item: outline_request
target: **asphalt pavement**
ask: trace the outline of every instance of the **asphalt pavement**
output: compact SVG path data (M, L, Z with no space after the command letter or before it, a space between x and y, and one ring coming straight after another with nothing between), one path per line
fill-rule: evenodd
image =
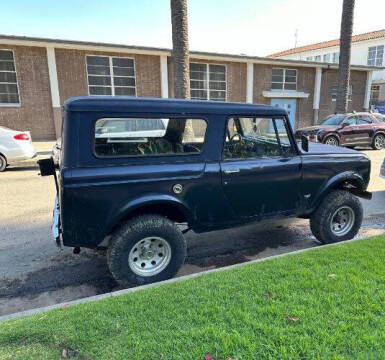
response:
M10 166L6 172L0 174L0 315L7 314L28 309L76 299L118 289L107 268L104 253L91 250L84 250L78 255L73 254L70 248L59 250L51 238L50 228L55 191L54 183L52 177L40 177L34 163L27 163L22 166ZM311 234L306 220L291 219L279 221L275 220L226 230L197 235L191 232L187 234L188 250L188 259L178 275L182 275L268 256L320 245ZM380 165L385 156L385 150L379 151L365 150L372 161L372 174L369 188L374 194L372 201L363 200L365 219L359 237L385 233L385 180L378 177ZM48 156L52 143L40 143L37 147L41 157Z

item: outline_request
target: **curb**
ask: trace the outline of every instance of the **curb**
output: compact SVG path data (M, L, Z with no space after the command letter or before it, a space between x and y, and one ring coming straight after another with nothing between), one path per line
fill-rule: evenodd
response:
M242 263L232 265L215 269L212 269L167 280L159 282L140 286L116 291L108 293L93 296L71 301L28 310L11 314L0 316L0 322L35 314L44 313L51 310L60 308L64 306L73 306L78 304L94 302L100 300L147 289L160 286L167 284L179 282L213 273L225 271L245 266L256 263L267 261L273 259L297 254L305 252L312 251L322 248L336 246L361 240L365 240L362 238L356 238L342 242L324 245L321 247L314 247L302 249L287 253L272 256L260 259L257 259Z

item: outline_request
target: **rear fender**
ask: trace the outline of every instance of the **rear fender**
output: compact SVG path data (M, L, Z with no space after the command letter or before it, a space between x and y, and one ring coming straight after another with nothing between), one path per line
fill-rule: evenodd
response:
M151 208L157 209L164 208L166 212L169 208L179 212L181 214L188 224L191 224L193 219L192 220L191 212L188 206L181 199L165 194L153 194L151 195L139 197L128 202L119 210L117 215L112 218L109 222L109 232L111 232L117 225L126 220L139 213L141 209L145 209L147 213L151 213ZM158 213L158 211L154 211L154 213Z

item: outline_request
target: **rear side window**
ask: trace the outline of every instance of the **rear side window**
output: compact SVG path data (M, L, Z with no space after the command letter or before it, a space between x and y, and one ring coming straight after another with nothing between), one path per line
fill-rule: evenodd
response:
M163 155L181 155L198 154L202 152L204 144L207 126L206 120L200 119L171 118L103 118L96 121L95 126L95 133L94 150L96 155L100 157L150 156Z

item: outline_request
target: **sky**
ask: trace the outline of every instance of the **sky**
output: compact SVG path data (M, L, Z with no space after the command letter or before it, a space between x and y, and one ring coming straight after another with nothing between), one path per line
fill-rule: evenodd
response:
M342 8L342 0L188 0L189 40L191 50L262 56L278 51L294 47L296 29L298 34L297 46L338 38L339 34ZM172 46L171 37L170 0L44 0L22 0L10 1L0 0L2 17L0 24L0 34L112 43L170 48ZM356 0L354 27L353 32L357 34L385 28L385 0Z

